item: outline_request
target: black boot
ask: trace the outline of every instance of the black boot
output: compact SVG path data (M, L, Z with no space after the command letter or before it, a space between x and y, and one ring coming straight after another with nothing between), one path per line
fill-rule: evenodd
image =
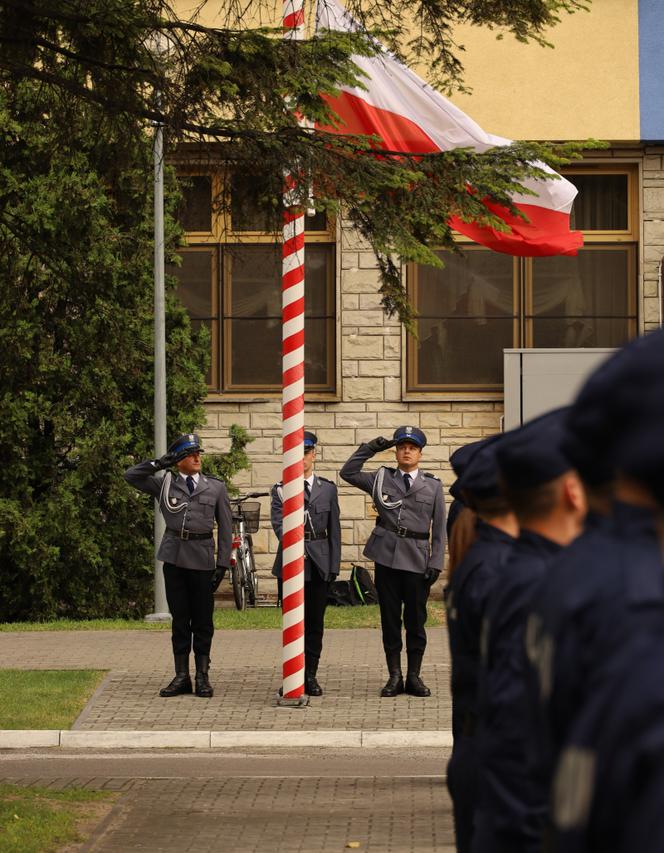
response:
M420 673L422 658L422 654L408 654L408 667L405 685L405 691L407 694L419 697L429 697L431 693L430 689L426 686L420 677Z
M306 694L310 696L318 697L323 695L323 691L316 677L318 666L318 660L305 661L305 668L304 689Z
M211 698L213 695L213 689L210 684L208 676L210 659L208 655L195 655L196 670L195 679L195 695L202 698Z
M174 658L176 675L167 687L161 689L159 695L162 697L169 697L186 694L192 694L193 690L189 670L189 654L184 655L175 655Z
M389 675L388 680L382 689L380 695L387 698L394 697L404 692L404 684L401 669L401 657L399 652L386 654L386 658Z

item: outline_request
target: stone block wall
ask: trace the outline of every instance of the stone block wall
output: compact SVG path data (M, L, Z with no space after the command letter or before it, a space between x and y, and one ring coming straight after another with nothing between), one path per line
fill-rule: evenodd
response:
M502 402L402 402L402 337L399 323L386 317L380 307L379 278L373 254L354 233L344 229L342 234L338 280L340 289L340 328L338 352L340 367L339 400L334 402L306 402L305 427L318 435L316 472L334 481L339 487L342 533L342 568L349 568L353 562L363 563L362 550L374 524L370 498L339 480L338 471L359 443L379 435L390 436L398 425L409 424L420 427L428 436L422 467L441 477L445 490L453 479L448 457L459 446L500 429ZM222 451L229 447L228 428L232 423L242 424L254 438L248 449L252 464L251 471L240 473L235 484L242 490L268 491L273 483L281 479L281 428L280 397L257 401L210 402L206 404L207 426L201 433L207 449ZM278 542L269 524L269 498L263 498L261 530L254 537L257 564L266 578L269 574ZM393 463L394 450L375 456L373 466Z
M642 206L643 234L642 303L643 331L650 331L659 327L660 323L661 297L660 265L664 256L664 148L660 147L646 148L643 161Z

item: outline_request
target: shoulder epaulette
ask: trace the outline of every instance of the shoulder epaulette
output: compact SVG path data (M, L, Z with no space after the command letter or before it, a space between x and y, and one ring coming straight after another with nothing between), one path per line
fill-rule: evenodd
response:
M423 472L423 476L427 478L433 479L438 481L439 479L438 477L431 473L427 472Z
M329 483L333 485L336 485L335 482L325 477L324 477L317 475L316 475L319 480Z
M208 479L217 480L215 481L221 482L225 484L225 481L221 478L215 475L205 473L203 476Z

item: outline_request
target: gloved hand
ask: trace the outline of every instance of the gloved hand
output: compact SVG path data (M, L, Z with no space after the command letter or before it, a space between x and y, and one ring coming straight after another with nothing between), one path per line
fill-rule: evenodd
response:
M375 453L377 453L388 449L394 446L395 442L391 439L389 439L379 436L367 442L368 447Z
M214 571L212 577L212 591L215 592L224 578L227 572L227 567L217 566Z
M153 462L156 471L163 470L172 467L175 463L175 459L172 454L167 453L161 457Z
M428 583L431 587L438 579L441 573L441 571L428 566L424 574L424 578Z

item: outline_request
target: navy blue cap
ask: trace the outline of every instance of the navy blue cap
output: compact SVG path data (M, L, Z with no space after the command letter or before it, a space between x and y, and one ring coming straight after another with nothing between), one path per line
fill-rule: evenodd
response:
M497 459L497 449L508 434L500 434L484 440L468 462L457 482L460 491L469 493L478 498L495 498L501 494L500 475Z
M315 447L317 443L317 437L313 432L304 431L304 445L305 449L310 449Z
M194 433L184 434L177 437L171 444L168 449L168 453L174 457L175 461L179 461L194 453L200 453L204 452L201 446L198 434Z
M482 448L495 439L495 435L473 442L471 442L459 448L452 453L450 457L450 463L454 472L458 478L462 477L465 469L476 453Z
M405 425L399 427L394 431L393 438L394 441L397 445L402 442L408 441L418 446L420 449L425 447L427 440L425 434L419 428Z
M598 485L613 478L617 465L639 431L646 440L646 423L655 417L659 401L664 395L664 332L660 330L634 340L609 357L587 380L570 410L566 424L567 434L564 449L583 478L591 484ZM654 463L656 451L649 439L643 448L629 447L631 455L648 451Z
M564 422L569 407L554 410L530 421L518 428L506 433L496 447L496 458L502 480L507 488L519 490L533 488L553 480L574 467L563 450L563 443L565 435Z

